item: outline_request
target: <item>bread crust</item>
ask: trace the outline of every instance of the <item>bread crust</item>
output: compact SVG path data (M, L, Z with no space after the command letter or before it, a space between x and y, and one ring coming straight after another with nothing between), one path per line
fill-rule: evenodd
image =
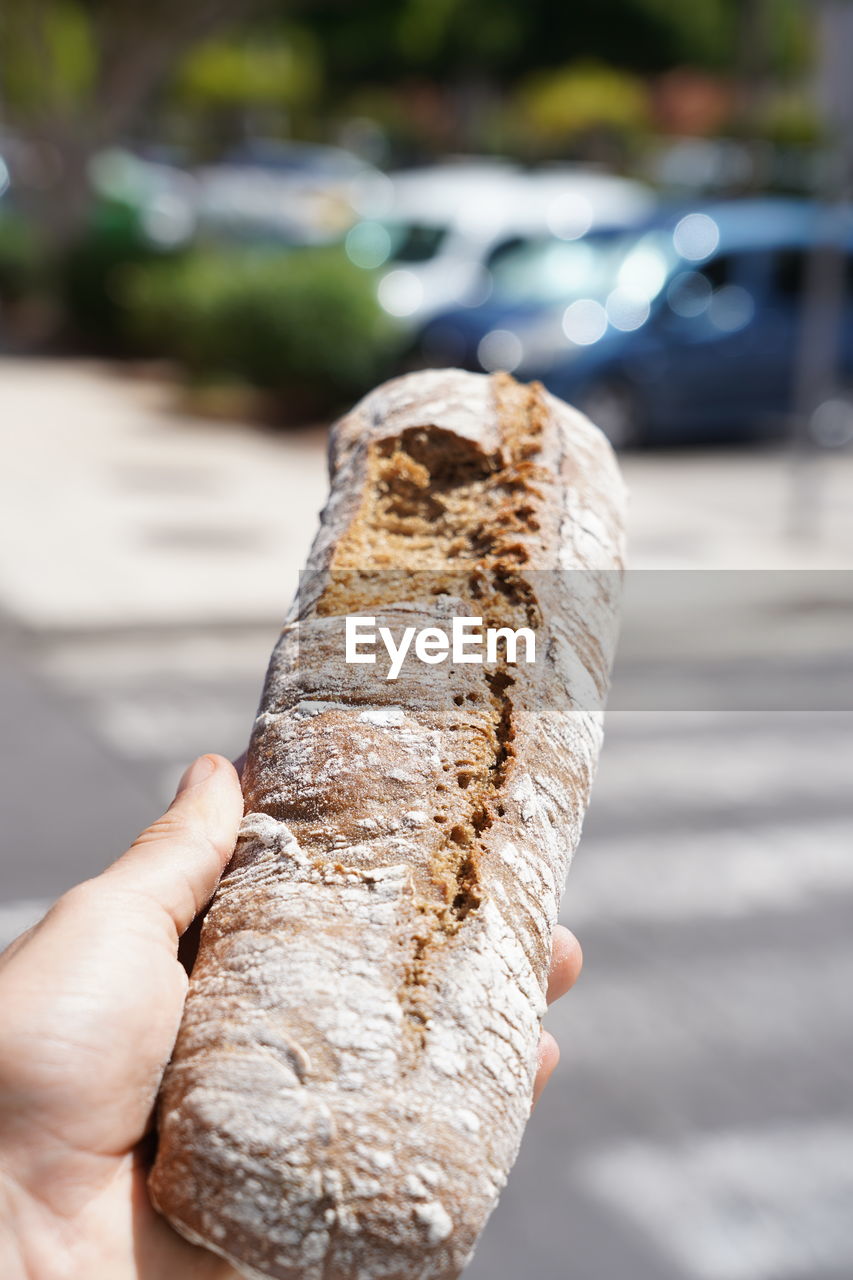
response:
M336 425L330 453L331 492L300 588L272 657L244 771L246 813L237 848L206 918L178 1041L160 1093L158 1154L149 1183L154 1203L182 1235L225 1256L246 1275L289 1280L452 1280L464 1268L515 1158L529 1111L553 930L568 864L577 843L601 740L601 711L614 645L623 549L624 490L609 444L585 418L542 390L495 377L442 369L409 375L378 387ZM395 683L343 662L343 615L368 612L391 625L427 626L476 606L484 617L534 624L541 656L535 677L507 667L406 668Z

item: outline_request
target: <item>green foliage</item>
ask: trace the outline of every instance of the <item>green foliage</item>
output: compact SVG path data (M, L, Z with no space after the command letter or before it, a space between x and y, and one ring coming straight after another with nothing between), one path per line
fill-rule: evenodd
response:
M124 293L136 334L152 353L177 359L196 380L247 382L266 391L307 393L317 404L331 408L365 389L386 373L398 346L397 329L377 306L373 277L353 266L337 248L274 252L198 248L174 264L149 266L126 273Z
M125 326L125 306L122 294L123 279L129 265L161 261L165 255L143 235L136 208L120 201L102 200L95 204L86 230L62 255L56 277L59 301L66 318L66 325L75 340L104 351L126 355L132 348Z
M693 0L688 4L672 4L671 0L629 0L622 6L638 25L645 26L649 33L655 33L668 62L682 62L696 66L719 70L730 69L736 51L738 11L749 0Z
M306 32L291 29L266 36L249 36L236 40L209 40L191 51L178 75L177 91L187 102L209 107L232 106L300 106L316 98L321 79L319 59L312 39Z
M38 238L29 224L20 217L0 208L0 303L6 304L18 302L41 284L43 258Z
M755 123L763 138L780 145L813 147L826 141L820 117L813 104L802 94L792 92L779 95L772 99Z
M431 61L444 45L458 17L458 0L410 0L400 6L396 29L396 40L400 52L415 64Z
M328 82L347 92L360 82L390 83L415 70L445 84L464 73L515 78L580 59L595 59L640 72L664 71L682 65L730 72L739 59L742 27L750 4L766 6L771 70L786 71L795 62L809 24L809 7L800 0L639 0L447 0L359 0L358 4L316 6L313 0L291 0L287 8L312 28L325 55Z
M547 148L595 131L604 130L626 135L639 133L649 124L649 106L647 92L641 81L621 71L597 64L580 64L555 71L540 73L526 82L519 91L517 102L520 117L527 130Z
M784 74L803 75L813 63L815 52L815 29L814 25L815 7L801 4L798 0L773 0L770 16L773 22L768 26L771 42L771 60L773 69Z
M0 82L6 107L25 117L42 117L47 107L60 108L88 96L94 83L96 58L93 23L84 5L74 0L46 0L38 20L34 18L29 0L0 7Z

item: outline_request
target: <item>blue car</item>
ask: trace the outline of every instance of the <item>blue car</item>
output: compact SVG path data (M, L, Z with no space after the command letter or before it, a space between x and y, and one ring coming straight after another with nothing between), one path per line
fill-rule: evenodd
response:
M804 298L815 247L828 242L832 247L828 261L842 295L835 370L842 389L853 387L853 213L832 211L805 200L769 198L732 201L668 214L636 233L604 235L575 242L544 241L517 246L493 265L494 289L486 304L440 315L422 335L422 353L478 369L506 368L523 378L539 378L555 393L581 407L616 443L700 441L778 436L789 430L797 386Z

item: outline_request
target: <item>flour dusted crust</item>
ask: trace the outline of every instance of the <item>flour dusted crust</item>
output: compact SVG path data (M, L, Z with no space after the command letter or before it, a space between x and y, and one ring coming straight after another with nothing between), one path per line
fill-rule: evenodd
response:
M540 389L508 378L444 370L412 374L378 387L335 427L331 455L331 492L303 582L271 661L243 777L247 811L236 851L206 919L179 1037L160 1097L158 1155L150 1180L152 1200L182 1234L228 1257L246 1275L291 1280L452 1280L464 1267L515 1158L529 1110L552 935L569 860L578 840L601 739L600 711L611 660L622 553L623 489L610 447L589 421ZM396 683L343 661L343 616L368 613L396 629L474 613L497 625L537 627L537 668L467 665L448 672L408 663Z

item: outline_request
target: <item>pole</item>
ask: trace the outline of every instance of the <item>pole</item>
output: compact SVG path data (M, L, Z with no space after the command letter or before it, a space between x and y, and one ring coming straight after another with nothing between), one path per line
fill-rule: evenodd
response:
M853 173L853 86L849 72L853 55L853 3L849 0L816 0L818 27L817 94L830 143L819 193L821 204L814 247L807 262L800 324L801 334L795 377L794 415L792 427L792 478L790 496L789 533L795 539L813 541L819 533L820 503L820 473L818 448L811 425L816 410L837 392L839 381L840 336L845 302L846 230L845 207L850 198Z

